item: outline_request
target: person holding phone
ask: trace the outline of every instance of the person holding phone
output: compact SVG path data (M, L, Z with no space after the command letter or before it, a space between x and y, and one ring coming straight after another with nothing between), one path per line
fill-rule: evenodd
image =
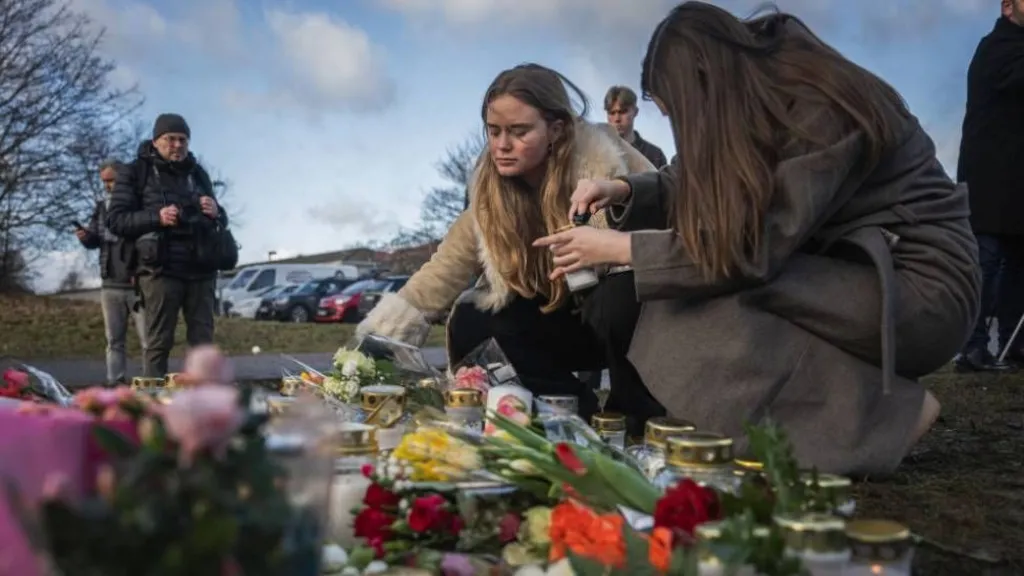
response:
M112 386L126 383L126 338L129 325L134 324L144 350L146 341L145 328L141 311L137 309L138 299L134 284L135 268L135 253L134 244L114 235L107 229L105 221L110 195L113 189L119 163L114 160L107 160L100 164L99 173L105 189L105 198L97 203L86 227L77 221L72 221L75 235L85 248L100 251L99 265L102 282L101 301L107 344L106 355L107 383Z

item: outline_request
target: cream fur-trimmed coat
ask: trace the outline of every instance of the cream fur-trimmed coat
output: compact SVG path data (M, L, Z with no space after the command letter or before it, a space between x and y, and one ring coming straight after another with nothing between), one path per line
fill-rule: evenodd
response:
M513 297L512 291L504 277L499 273L492 256L484 242L474 214L476 190L475 177L470 192L470 208L455 221L433 257L418 270L398 293L385 295L358 327L357 334L374 334L421 346L428 336L431 321L439 318L468 286L473 276L479 276L476 288L476 305L482 310L501 310ZM653 165L606 124L592 124L580 120L576 132L576 177L580 179L606 179L656 170ZM608 226L602 214L597 214L590 224L598 226ZM566 189L565 194L569 195L574 191Z

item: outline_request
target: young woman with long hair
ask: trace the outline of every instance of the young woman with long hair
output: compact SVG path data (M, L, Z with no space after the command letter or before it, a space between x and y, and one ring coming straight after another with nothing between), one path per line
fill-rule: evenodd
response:
M488 142L471 180L469 208L454 223L435 254L396 295L386 295L358 327L358 334L374 333L421 346L433 322L455 304L448 321L448 357L455 364L488 338L495 338L526 385L538 394L579 394L584 410L593 405L593 394L584 390L573 372L600 369L604 364L604 351L574 311L574 301L562 278L551 278L554 267L550 251L532 246L532 242L569 224L570 196L580 178L610 178L653 170L653 166L610 128L585 122L586 98L571 82L555 71L536 64L526 64L501 72L486 91L480 111ZM480 279L472 292L455 302L476 276ZM583 110L575 110L568 90L574 91ZM602 214L593 223L608 226Z
M777 12L745 21L703 2L685 2L672 11L653 34L643 65L642 88L670 120L679 158L662 172L578 183L570 213L611 206L610 217L620 230L579 229L552 235L534 243L556 253L554 278L580 267L611 263L633 266L632 282L625 286L641 304L638 318L614 329L629 335L619 353L635 367L643 383L671 414L738 438L745 423L772 418L787 428L801 462L838 474L890 472L939 416L939 402L914 379L949 362L966 338L979 308L977 247L968 224L967 192L953 184L936 158L935 147L895 90L818 39L795 17Z

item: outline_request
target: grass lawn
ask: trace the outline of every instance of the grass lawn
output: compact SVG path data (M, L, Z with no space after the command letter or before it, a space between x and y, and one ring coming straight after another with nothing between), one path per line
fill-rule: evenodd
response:
M1 296L0 301L0 355L28 359L103 359L105 352L104 324L99 303L38 296L13 297ZM217 318L215 342L230 354L250 354L255 345L265 352L310 353L332 352L345 345L354 333L355 324L302 324L256 321L232 318ZM172 355L179 356L184 354L185 332L184 322L179 321L175 348ZM431 334L426 346L444 346L444 327L437 327ZM128 341L130 357L139 357L139 344L134 330L129 330Z

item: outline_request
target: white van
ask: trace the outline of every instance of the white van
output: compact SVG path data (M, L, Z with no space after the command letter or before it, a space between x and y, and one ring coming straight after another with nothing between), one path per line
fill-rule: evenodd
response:
M224 315L236 303L249 298L270 287L277 285L303 284L312 280L335 277L353 280L359 278L358 269L353 265L292 264L262 264L242 268L227 285L220 290L220 301Z

